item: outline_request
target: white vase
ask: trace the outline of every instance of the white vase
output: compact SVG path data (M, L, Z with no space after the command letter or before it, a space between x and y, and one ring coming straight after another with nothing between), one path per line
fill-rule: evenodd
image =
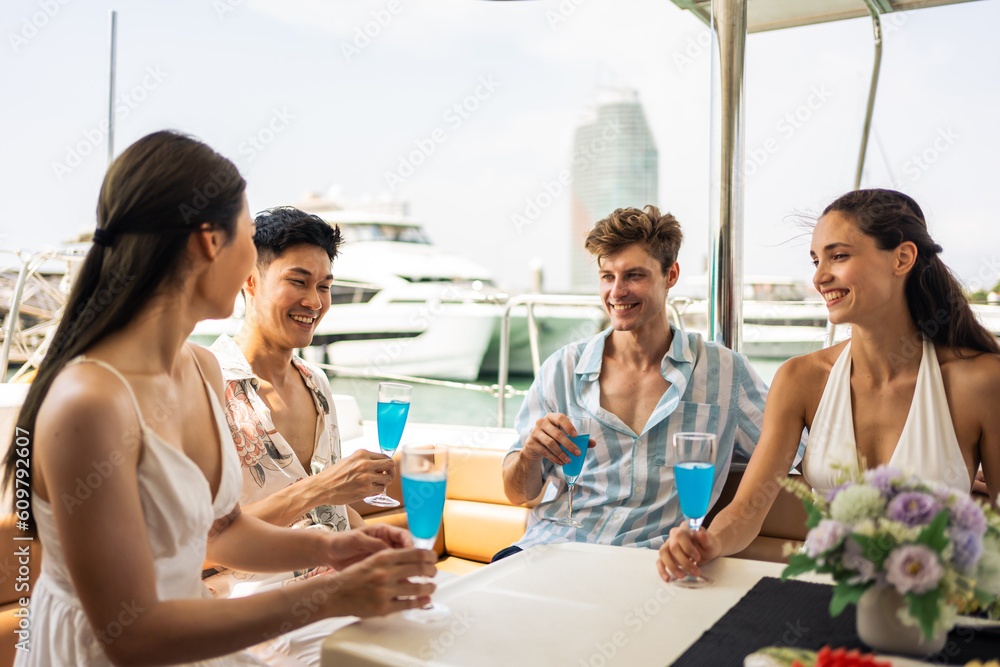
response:
M892 586L876 584L864 592L857 604L856 626L859 637L869 646L879 652L924 656L938 652L943 648L947 637L947 631L942 629L930 640L926 639L918 626L903 624L897 613L907 605L904 599Z

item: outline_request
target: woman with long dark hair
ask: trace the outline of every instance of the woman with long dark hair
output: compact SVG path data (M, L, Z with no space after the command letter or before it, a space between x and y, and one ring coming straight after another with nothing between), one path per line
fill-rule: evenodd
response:
M327 616L378 615L426 604L433 585L407 583L407 577L434 575L432 552L412 549L405 532L383 526L338 533L278 528L239 513L241 470L221 406L223 376L211 352L184 342L199 319L229 317L239 288L255 263L254 230L244 194L245 183L234 165L204 144L175 132L156 132L131 145L108 169L100 194L96 235L51 347L38 372L19 417L14 443L6 460L5 481L21 499L25 469L30 469L31 516L44 549L42 572L31 594L29 652L18 651L17 665L177 664L201 661L216 665L262 664L242 649ZM284 571L326 564L339 570L275 592L231 600L212 600L199 579L204 559L246 571Z
M832 347L789 360L778 369L767 400L761 437L732 503L717 515L706 532L692 533L683 527L675 527L660 551L658 567L664 579L698 573L700 563L744 549L756 535L794 459L803 427L810 431L801 469L805 480L819 492L830 491L842 471L889 464L905 472L968 493L981 464L993 503L1000 488L1000 414L995 401L1000 392L1000 344L976 319L959 284L938 255L943 249L930 238L922 211L912 198L896 191L873 189L850 192L828 205L814 228L810 253L815 266L814 283L826 302L831 323L851 325L851 339Z

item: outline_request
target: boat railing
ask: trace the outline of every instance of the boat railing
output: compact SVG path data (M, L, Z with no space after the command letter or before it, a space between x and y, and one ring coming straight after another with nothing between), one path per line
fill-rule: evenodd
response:
M360 370L357 368L325 363L312 362L312 365L335 374L339 377L367 379L389 380L414 384L419 384L487 393L495 397L509 397L526 395L527 391L519 390L508 384L502 385L498 384L486 385L481 384L420 377L380 372L376 373L369 369Z
M538 331L534 310L534 306L595 306L603 309L603 302L599 296L592 295L521 294L510 298L505 304L501 318L500 346L498 365L498 387L507 387L509 378L511 312L515 309L522 306L527 309L527 321L533 373L537 377L541 364ZM665 304L668 315L678 328L683 329L683 319L680 311L668 300ZM498 395L497 419L499 424L505 424L505 404L509 392L504 392Z
M511 321L512 313L516 308L523 307L527 309L526 319L532 362L533 374L537 375L541 364L538 325L534 306L584 306L602 308L602 302L599 296L543 294L522 294L510 298L504 305L501 317L500 345L498 365L498 382L491 385L426 378L381 372L373 372L371 368L361 369L325 363L314 363L321 369L335 374L340 377L370 379L389 380L487 393L498 399L497 410L497 424L504 425L506 417L505 403L507 399L518 396L526 396L528 392L514 387L509 382ZM677 298L666 301L665 306L669 318L680 330L685 328L682 310L692 303L690 299Z
M12 350L16 350L25 361L11 380L17 379L39 363L48 345L31 342L36 338L50 334L55 328L65 306L67 295L43 277L40 271L42 267L54 261L67 263L67 274L71 263L82 263L85 254L52 248L33 252L22 250L16 251L0 250L0 254L13 256L15 264L0 268L0 273L10 274L18 270L8 297L0 293L0 307L5 307L7 311L2 327L3 339L0 349L0 382L6 377ZM50 306L35 308L32 313L25 306L25 299L36 295L44 298ZM22 329L21 314L30 314L42 321L32 326ZM26 289L30 284L31 292L26 295Z

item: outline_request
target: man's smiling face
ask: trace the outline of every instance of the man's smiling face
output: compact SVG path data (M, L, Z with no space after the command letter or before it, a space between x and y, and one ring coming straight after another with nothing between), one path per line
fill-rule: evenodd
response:
M255 269L253 278L255 282L250 306L254 323L262 335L276 346L286 350L310 346L316 326L330 307L331 262L325 250L316 245L300 244L288 248L277 257L261 272Z
M632 244L612 255L602 258L599 264L600 294L604 307L610 318L613 329L617 331L635 331L652 321L660 321L664 316L664 306L669 288L676 283L679 273L676 261L664 275L660 263L640 244Z

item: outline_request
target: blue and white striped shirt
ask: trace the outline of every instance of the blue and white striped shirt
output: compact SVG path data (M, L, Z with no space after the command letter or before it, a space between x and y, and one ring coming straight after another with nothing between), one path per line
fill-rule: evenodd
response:
M572 541L657 548L664 542L671 527L682 519L674 481L672 437L676 431L704 431L718 434L717 462L711 504L719 499L733 455L734 443L749 457L759 440L767 387L743 356L717 344L705 341L700 335L673 328L673 341L661 364L661 374L669 384L641 433L637 434L618 417L601 407L599 382L605 341L612 329L562 348L544 362L514 422L520 438L507 455L520 450L538 419L551 412L563 413L571 419L588 418L599 423L600 433L590 433L597 446L589 450L574 491L574 518L583 524L583 528L557 526L551 521L568 515L567 483L561 467L543 458L542 475L547 484L542 502L530 512L525 535L514 545L524 548L544 543Z

